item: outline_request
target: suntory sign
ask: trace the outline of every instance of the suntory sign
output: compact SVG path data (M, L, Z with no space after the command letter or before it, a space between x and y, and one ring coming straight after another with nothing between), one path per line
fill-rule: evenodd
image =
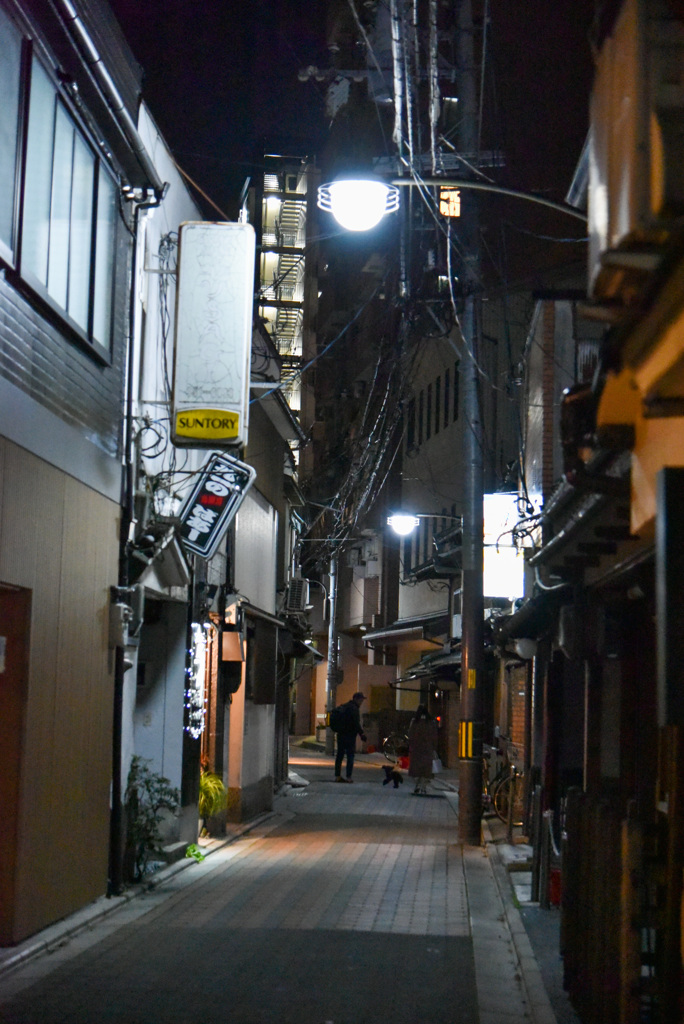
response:
M234 441L238 436L239 416L219 409L198 409L179 412L176 417L176 428L184 437L201 439L212 441L228 438Z
M249 383L254 287L255 237L253 226L245 223L220 223L188 222L180 225L176 311L172 415L172 439L177 446L204 448L234 448L246 444L248 431Z

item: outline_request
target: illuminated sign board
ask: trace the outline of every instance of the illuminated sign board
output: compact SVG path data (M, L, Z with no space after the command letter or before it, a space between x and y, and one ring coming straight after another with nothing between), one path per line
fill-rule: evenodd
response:
M460 192L458 189L442 187L439 193L439 211L441 215L448 217L460 217L461 213L461 205Z
M234 448L246 444L248 432L249 385L254 290L255 236L253 227L246 223L225 223L186 222L180 226L177 284L172 406L172 441L177 446L201 448Z
M512 600L524 596L524 556L522 550L518 550L514 544L511 530L520 520L517 493L502 493L484 494L483 504L484 516L484 569L483 586L484 596L493 598L497 597Z
M256 471L250 466L228 455L216 454L210 458L203 470L198 482L183 506L180 515L180 538L182 546L188 552L210 559L216 551L220 542L256 477Z

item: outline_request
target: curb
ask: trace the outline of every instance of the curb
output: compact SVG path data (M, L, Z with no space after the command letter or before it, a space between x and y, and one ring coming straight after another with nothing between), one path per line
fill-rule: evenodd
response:
M44 929L17 946L0 949L0 979L28 962L63 945L80 933L121 910L134 900L156 889L170 879L195 863L194 858L182 858L155 873L143 882L136 883L120 896L100 896L92 903ZM206 857L232 843L274 816L277 811L269 811L242 825L236 826L228 837L208 841L208 846L202 846L202 851Z
M534 1024L557 1024L557 1019L544 984L540 968L533 950L519 911L514 903L509 874L500 856L499 849L494 841L487 821L483 820L482 826L485 847L490 861L493 879L496 885L519 966L521 978Z

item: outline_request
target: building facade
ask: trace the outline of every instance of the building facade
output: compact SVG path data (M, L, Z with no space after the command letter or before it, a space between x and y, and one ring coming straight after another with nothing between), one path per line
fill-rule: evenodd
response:
M119 584L122 455L121 404L127 349L133 210L127 187L152 197L162 185L140 149L134 121L141 76L114 22L105 10L57 5L8 3L0 7L3 82L1 277L2 302L1 429L0 587L3 625L2 800L4 810L0 942L14 943L102 894L107 887L115 661L109 631L110 588ZM86 58L87 49L102 56L102 69L93 71Z

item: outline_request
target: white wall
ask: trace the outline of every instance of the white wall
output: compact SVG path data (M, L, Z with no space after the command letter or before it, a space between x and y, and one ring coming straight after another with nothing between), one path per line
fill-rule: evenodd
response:
M159 621L144 628L137 662L144 667L144 684L138 686L134 718L134 751L142 757L152 759L152 769L167 777L175 787L180 787L181 782L186 630L186 605L170 602L161 602L162 610Z
M235 583L238 593L258 608L270 614L275 614L276 568L277 534L278 519L277 510L259 493L255 485L248 493L236 516L236 548Z

